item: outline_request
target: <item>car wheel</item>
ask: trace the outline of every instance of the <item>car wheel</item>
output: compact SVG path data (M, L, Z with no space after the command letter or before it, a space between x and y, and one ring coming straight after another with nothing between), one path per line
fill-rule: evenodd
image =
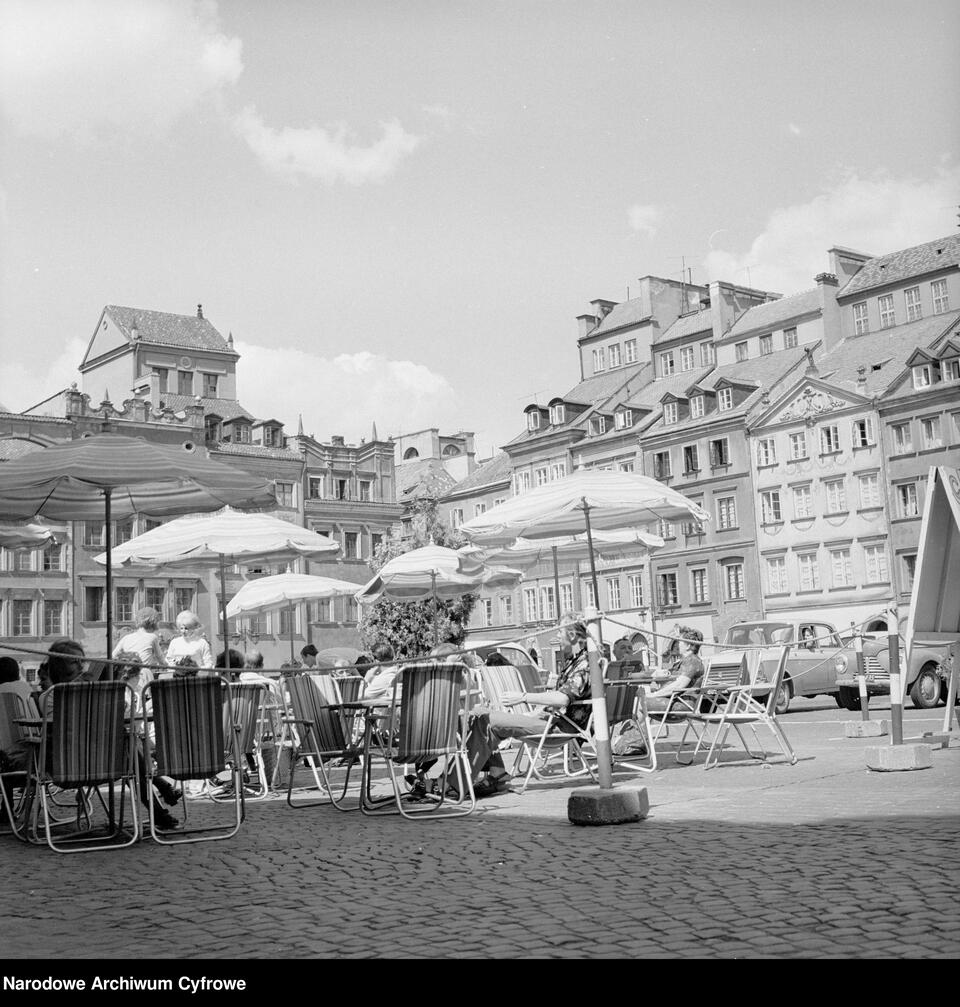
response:
M940 702L941 686L941 680L936 671L936 665L931 663L924 666L910 689L910 697L914 707L922 709L929 709L937 706Z
M775 709L776 715L781 715L787 712L789 708L791 697L791 687L789 679L785 678L781 686L776 699Z
M844 708L844 703L839 692L830 693L830 694L839 708Z
M861 699L858 688L847 686L839 688L839 694L838 703L845 709L849 711L861 711Z

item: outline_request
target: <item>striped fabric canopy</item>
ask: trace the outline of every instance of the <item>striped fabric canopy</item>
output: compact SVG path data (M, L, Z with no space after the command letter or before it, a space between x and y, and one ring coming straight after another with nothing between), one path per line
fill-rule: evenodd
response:
M222 559L245 564L270 561L281 562L301 558L331 556L339 550L338 543L314 531L263 513L240 513L228 507L215 514L191 515L176 519L112 548L113 565L157 567L175 565L218 565ZM94 558L98 563L107 564L107 553L101 553Z
M287 573L248 581L229 602L226 610L228 618L253 613L257 613L290 606L298 602L339 597L352 597L358 589L358 584L333 578L300 574Z
M487 545L509 545L519 538L541 539L582 533L585 529L584 503L588 506L591 528L598 530L642 528L660 520L709 520L707 512L677 491L651 478L627 472L592 470L580 470L564 478L545 484L495 507L463 524L460 529L473 543Z
M486 566L477 556L443 547L432 545L412 550L388 561L374 578L356 593L357 601L371 602L382 596L392 600L404 601L431 598L449 598L459 596L485 586L493 588L514 586L521 577L518 570Z
M111 517L119 521L138 513L156 517L214 510L229 505L255 509L277 505L271 484L230 465L207 458L205 452L152 443L140 438L103 434L55 445L4 463L0 491L0 518L7 520L27 519L39 514L50 520L102 520L104 516L104 489L111 489Z
M549 563L556 547L558 559L570 561L585 560L589 558L589 545L585 534L581 535L536 540L519 538L510 546L489 548L475 547L486 562L505 563L515 568L526 570L540 563ZM599 531L592 534L595 555L606 560L633 559L644 556L648 551L664 546L662 537L634 529L617 531Z
M54 540L54 532L46 526L35 524L18 525L0 524L0 546L12 550L38 548Z

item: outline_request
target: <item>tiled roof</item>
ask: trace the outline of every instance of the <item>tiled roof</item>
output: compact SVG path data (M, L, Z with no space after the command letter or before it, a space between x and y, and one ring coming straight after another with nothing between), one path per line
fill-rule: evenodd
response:
M194 315L181 315L108 304L105 310L127 337L132 340L132 329L136 326L139 342L199 350L212 350L234 352L232 348L208 320Z
M43 446L34 442L19 438L4 438L0 440L0 461L10 461L24 456L38 450L42 450Z
M284 448L265 447L261 445L227 442L219 442L215 448L211 448L211 454L223 454L239 456L266 458L280 460L301 461L301 455L297 452Z
M243 417L251 420L255 418L235 400L201 397L200 402L206 414L215 414L225 421ZM166 408L179 412L195 404L197 398L193 396L164 393L161 400Z
M704 388L713 389L723 377L735 384L755 385L761 388L768 388L805 357L805 349L801 346L717 367L700 383Z
M712 316L710 310L700 310L680 317L657 337L654 343L663 343L667 341L699 333L712 334Z
M439 497L448 492L454 485L456 481L446 470L440 460L435 458L428 458L404 462L396 467L395 471L398 502L402 503L426 497Z
M632 406L659 409L662 396L669 392L675 395L683 396L687 388L696 383L700 383L704 377L710 373L711 367L701 367L652 381L631 398L625 401L626 406Z
M842 297L866 291L871 288L900 281L941 269L960 264L960 234L954 234L925 244L902 250L868 260L863 266L838 293Z
M638 323L650 317L649 313L643 314L642 299L634 298L618 304L603 318L598 326L590 331L589 335L598 335L625 326Z
M946 314L933 316L870 334L847 338L828 353L817 359L819 377L837 386L857 390L858 367L866 365L867 390L861 394L878 395L885 391L904 369L908 358L917 347L929 347L955 328L960 320L960 310Z
M784 323L797 317L819 311L821 307L819 287L787 296L749 308L737 319L724 338L736 336L761 329L774 329L783 327Z
M510 480L512 475L512 464L508 454L500 452L491 459L478 466L475 470L453 487L449 492L455 494Z

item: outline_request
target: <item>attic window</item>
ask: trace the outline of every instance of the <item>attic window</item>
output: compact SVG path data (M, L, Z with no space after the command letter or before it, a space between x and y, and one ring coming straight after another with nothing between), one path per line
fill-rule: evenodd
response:
M539 411L532 411L527 414L527 425L528 431L536 431L540 429L541 421L541 417Z
M550 421L552 425L562 425L565 421L565 407L563 403L559 403L550 407Z

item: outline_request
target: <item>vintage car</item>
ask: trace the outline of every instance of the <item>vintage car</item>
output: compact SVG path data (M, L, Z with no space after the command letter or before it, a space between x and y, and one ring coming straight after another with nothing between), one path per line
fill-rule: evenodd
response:
M526 687L531 691L541 688L546 683L546 675L524 646L511 641L499 641L487 639L469 638L463 645L465 650L475 652L481 663L485 662L489 655L495 652L503 656L509 664L517 668Z
M779 715L788 710L792 698L830 694L840 706L836 676L834 655L843 649L843 644L834 626L819 620L785 619L778 620L742 622L729 627L722 642L727 646L743 646L750 669L759 659L761 673L769 679L775 673L780 647L785 644L789 645L785 677L776 701L776 710Z
M911 655L909 672L905 667L905 644L901 635L899 652L901 675L905 675L904 690L909 696L914 707L928 710L946 701L948 684L945 666L942 662L946 654L946 647L920 645L915 647ZM862 642L867 692L868 696L889 695L890 689L889 660L889 644L886 634L865 634ZM861 706L855 648L851 639L835 658L836 682L840 705L850 710L859 710Z

